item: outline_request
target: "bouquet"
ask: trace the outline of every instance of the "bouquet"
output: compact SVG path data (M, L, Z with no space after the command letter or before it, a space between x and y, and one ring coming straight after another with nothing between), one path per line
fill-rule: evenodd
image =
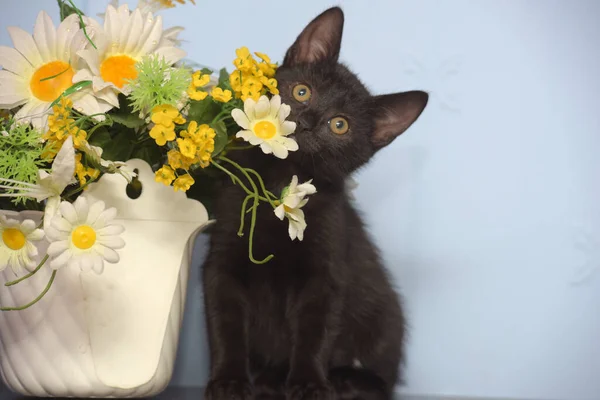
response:
M252 53L245 47L237 48L232 71L195 70L182 62L185 54L177 37L183 28L163 29L162 17L153 15L158 8L175 6L173 1L141 1L134 11L113 1L99 20L85 15L69 0L58 0L61 20L57 27L44 11L38 15L32 35L17 27L8 28L15 48L0 47L0 210L0 244L0 272L10 266L16 277L7 286L18 284L46 266L54 270L45 290L28 304L3 310L19 310L32 306L49 290L56 273L62 268L78 268L101 273L105 263L119 262L118 250L126 246L121 237L124 228L114 221L118 211L103 202L90 203L80 194L106 174L118 174L129 182L130 197L140 192L135 170L126 165L129 159L142 159L154 169L156 180L201 201L210 207L214 180L224 173L247 194L242 206L239 236L249 230L249 259L256 263L268 262L272 255L258 261L252 254L252 240L258 206L261 202L271 204L275 218L288 219L290 238L302 240L306 224L302 208L316 189L310 181L300 184L295 176L290 178L290 184L279 195L269 192L257 172L233 161L226 154L259 146L266 156L284 159L299 146L291 136L297 125L287 119L291 108L281 102L275 77L277 66L265 53ZM44 212L42 221L12 219L13 211L36 210ZM49 241L48 250L39 263L33 261L39 256L36 243ZM251 215L251 226L244 227L245 214Z

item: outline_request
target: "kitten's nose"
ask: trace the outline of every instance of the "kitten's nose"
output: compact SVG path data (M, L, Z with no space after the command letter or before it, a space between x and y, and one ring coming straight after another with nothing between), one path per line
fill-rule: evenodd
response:
M299 115L297 122L299 126L300 130L309 130L313 128L316 124L318 118L315 112L311 110L306 110Z

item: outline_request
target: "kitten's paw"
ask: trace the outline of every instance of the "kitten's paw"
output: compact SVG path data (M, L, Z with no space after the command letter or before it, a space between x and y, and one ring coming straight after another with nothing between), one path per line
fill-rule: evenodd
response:
M335 392L329 384L325 383L319 383L307 382L309 383L297 384L288 384L286 390L286 400L336 400Z
M251 400L253 397L253 391L250 382L242 380L216 379L209 381L205 390L204 400Z

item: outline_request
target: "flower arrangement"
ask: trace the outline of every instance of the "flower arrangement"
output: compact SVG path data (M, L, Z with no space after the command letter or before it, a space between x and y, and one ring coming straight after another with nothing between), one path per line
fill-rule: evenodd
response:
M316 189L310 181L300 184L295 176L290 178L290 184L278 196L266 190L260 174L227 158L227 153L260 146L264 155L283 159L299 147L291 136L297 125L288 119L291 107L281 102L275 77L277 66L266 54L250 52L246 47L237 48L233 71L192 70L182 62L185 52L178 47L181 28L163 29L162 18L153 14L160 7L174 7L174 1L141 1L135 11L115 2L108 6L101 22L82 13L70 0L58 0L61 22L57 27L44 11L38 15L32 35L16 26L7 28L15 48L0 47L0 209L11 211L34 210L43 211L43 221L19 220L0 210L0 272L10 266L17 279L5 284L9 287L29 278L46 265L53 270L50 281L40 296L24 306L1 310L20 310L35 304L50 289L56 273L62 268L78 268L101 273L105 263L119 262L118 250L124 247L123 229L115 220L118 211L101 202L89 203L81 193L105 174L119 174L136 190L136 172L127 166L126 161L138 157L153 167L156 181L190 195L192 186L201 187L192 197L208 203L212 192L210 181L218 173L224 173L247 194L242 206L239 236L249 231L249 259L258 264L268 262L273 256L256 259L251 250L258 206L263 201L272 206L275 218L288 221L290 239L302 240L307 225L302 209ZM36 264L40 241L48 241L47 254ZM247 229L243 224L247 213L252 221Z

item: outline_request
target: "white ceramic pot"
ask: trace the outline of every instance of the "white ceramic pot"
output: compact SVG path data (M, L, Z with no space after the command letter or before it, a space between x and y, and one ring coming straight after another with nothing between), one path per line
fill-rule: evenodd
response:
M27 310L0 312L0 370L3 381L12 390L24 395L46 397L148 397L161 392L169 383L173 370L184 309L186 290L194 239L208 223L207 211L202 204L155 181L150 165L140 160L132 160L127 163L137 170L143 187L140 198L130 199L126 193L126 181L119 175L105 175L83 194L91 201L100 200L118 209L117 222L126 226L123 236L127 246L119 252L121 260L116 264L105 264L105 271L100 275L65 268L58 271L54 284L42 300ZM9 267L0 274L0 306L7 307L23 305L35 298L47 284L52 270L45 265L36 275L14 286L4 288L4 283L16 279ZM4 212L17 219L31 218L39 221L43 215L38 212ZM40 259L44 256L48 243L39 246Z

